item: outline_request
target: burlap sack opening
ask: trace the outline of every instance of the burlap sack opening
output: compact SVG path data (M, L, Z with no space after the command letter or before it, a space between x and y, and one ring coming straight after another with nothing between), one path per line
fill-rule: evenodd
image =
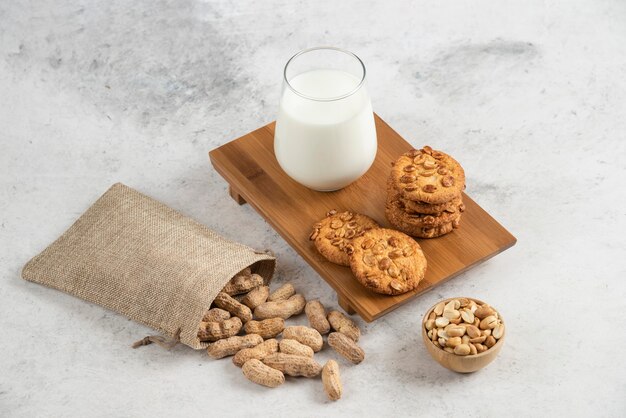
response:
M203 315L224 285L238 272L249 266L269 284L275 269L275 258L271 255L228 240L201 224L146 196L118 182L103 195L57 240L26 264L21 274L24 279L51 287L105 307L152 328L195 349L205 348L207 344L198 341L197 332Z

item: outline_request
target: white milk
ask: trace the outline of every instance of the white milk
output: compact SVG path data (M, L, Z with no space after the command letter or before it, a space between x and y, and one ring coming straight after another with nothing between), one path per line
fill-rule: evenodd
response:
M326 191L336 190L345 187L363 175L373 163L377 149L377 142L371 102L364 85L355 93L346 98L332 101L317 101L301 97L285 86L281 100L274 141L275 155L280 165L289 176L300 183L315 190ZM307 96L319 98L337 97L350 92L359 84L360 80L349 73L337 70L313 70L295 76L289 81L294 89Z

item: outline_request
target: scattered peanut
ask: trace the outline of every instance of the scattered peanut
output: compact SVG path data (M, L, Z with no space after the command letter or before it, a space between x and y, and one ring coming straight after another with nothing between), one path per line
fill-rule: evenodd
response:
M267 301L280 301L288 299L295 294L295 289L291 283L287 283L282 286L270 294Z
M269 295L270 291L269 286L259 286L248 293L241 301L241 303L247 306L252 310L253 310L258 306L266 301Z
M292 339L297 341L312 348L315 353L321 350L323 345L323 339L320 333L315 329L304 326L289 326L284 329L283 334L284 339Z
M281 353L290 354L314 358L314 352L312 348L297 341L292 339L282 339L279 344L279 349Z
M234 355L233 359L233 363L238 367L242 367L244 363L251 359L255 359L260 360L269 355L278 352L279 342L275 339L269 339L260 344L259 344L254 347L250 348L245 348L240 350Z
M343 334L349 337L356 342L360 339L360 330L356 323L339 311L334 310L329 313L328 317L328 321L334 330Z
M324 389L329 399L334 401L340 399L342 394L342 388L339 371L339 367L337 362L333 360L328 360L324 366L322 370L322 380L324 387Z
M202 319L203 322L220 322L229 319L231 316L229 312L219 308L214 308L206 311Z
M216 297L213 303L219 308L221 308L227 311L232 315L239 317L244 323L252 319L252 311L246 306L240 303L236 300L224 292L220 292Z
M251 359L243 364L242 371L245 377L255 383L272 388L282 385L285 380L284 374L280 371L266 365L257 359Z
M213 342L217 340L234 336L242 329L242 322L237 316L220 322L202 322L198 334L199 341L208 341Z
M354 364L358 364L364 360L365 354L362 348L358 346L356 342L344 334L337 332L331 332L328 337L328 343L335 351Z
M210 357L218 359L228 356L234 356L232 360L235 365L242 368L243 374L252 382L272 388L282 385L285 381L285 375L315 377L321 373L325 392L330 400L338 400L343 395L338 363L329 359L323 367L314 359L314 354L323 348L324 342L322 335L334 330L328 337L329 345L340 355L355 364L359 364L365 357L364 351L357 344L361 333L354 321L335 309L327 313L320 301L314 300L307 303L302 294L296 294L293 286L288 282L272 293L262 277L251 273L250 269L245 269L232 278L213 301L215 307L206 311L198 331L198 339L209 342L207 352ZM427 324L429 335L435 344L440 340L446 350L454 350L448 344L457 343L451 335L458 335L458 346L470 341L469 335L465 335L465 328L448 328L450 335L442 328L437 328L435 320L442 320L433 312ZM304 311L311 327L300 325L285 327L285 320ZM475 328L482 343L489 338L493 328L494 335L505 332L503 326L479 330L480 319L477 323ZM447 326L454 323L456 314L447 313L453 320L444 317ZM470 344L474 352L487 349L486 344L476 348ZM274 338L282 332L284 338L279 342ZM242 328L247 335L237 336ZM443 315L445 306L440 308ZM462 321L459 313L458 321Z
M219 359L227 356L231 356L235 354L239 351L245 348L250 348L260 344L264 341L261 336L254 334L249 334L244 336L235 336L224 339L222 339L208 345L207 352L209 356L215 359Z
M487 304L479 305L474 301L466 298L460 298L438 303L423 321L428 337L434 345L450 353L462 356L479 354L494 346L500 338L504 336L505 327L496 311Z
M246 323L244 327L244 331L248 334L256 334L260 335L263 339L273 338L282 332L285 326L284 320L281 318L273 318L267 319L261 321L251 320Z
M326 312L324 307L319 300L314 300L306 303L305 310L306 315L308 319L310 326L318 331L322 335L329 333L330 329L330 324L326 317Z
M291 376L295 376L314 377L320 374L323 367L312 358L282 353L274 353L264 358L262 362L270 367L280 371L285 374Z
M238 274L230 280L222 290L222 292L226 293L232 296L235 295L246 293L257 287L264 285L264 279L260 275L256 274Z
M294 315L300 314L304 309L306 301L302 295L298 294L291 296L288 300L271 301L263 303L255 308L254 312L254 316L259 319L265 319L278 317L286 319Z

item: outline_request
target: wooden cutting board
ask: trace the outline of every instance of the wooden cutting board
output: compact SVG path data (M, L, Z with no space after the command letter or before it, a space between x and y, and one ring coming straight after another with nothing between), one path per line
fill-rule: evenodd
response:
M372 166L366 174L357 181L342 190L334 192L317 192L302 186L287 176L278 165L273 149L274 123L269 124L208 153L213 166L230 185L230 194L240 204L249 203L319 274L337 293L339 304L350 314L356 312L366 321L371 322L437 285L452 278L514 245L517 240L511 234L467 195L463 197L466 209L461 221L461 227L442 237L431 239L418 239L429 263L425 278L416 290L399 296L390 296L375 294L363 287L353 276L349 268L326 261L316 250L309 238L312 225L321 219L329 209L348 210L368 215L386 227L390 227L384 215L386 196L386 181L389 174L392 161L412 147L383 120L375 116L378 141L378 153ZM444 150L450 152L454 157L454 150ZM437 143L429 144L437 148Z

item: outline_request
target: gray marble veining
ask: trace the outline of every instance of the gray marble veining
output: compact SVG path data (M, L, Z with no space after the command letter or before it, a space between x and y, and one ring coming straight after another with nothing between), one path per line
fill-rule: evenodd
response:
M0 325L0 415L5 416L285 416L623 416L626 411L626 379L624 375L626 332L619 322L626 308L626 220L623 180L626 176L626 3L615 0L556 3L539 1L432 2L318 1L106 1L0 1ZM338 403L327 402L318 380L293 379L273 391L248 383L229 360L210 361L205 354L180 347L167 352L151 346L131 351L129 344L152 331L106 310L19 279L21 266L60 234L112 183L121 181L156 198L228 236L257 248L273 248L279 259L278 283L291 279L306 296L336 307L335 295L310 267L248 206L239 207L228 196L225 183L209 164L206 152L275 118L283 66L290 55L306 46L338 45L354 51L367 63L369 88L375 110L414 145L430 144L448 151L462 162L468 175L468 193L518 237L517 246L370 325L362 323L367 361L356 367L340 361L346 392ZM507 319L508 339L498 359L485 370L464 377L445 370L429 358L418 333L421 315L437 299L457 295L470 295L493 303Z

